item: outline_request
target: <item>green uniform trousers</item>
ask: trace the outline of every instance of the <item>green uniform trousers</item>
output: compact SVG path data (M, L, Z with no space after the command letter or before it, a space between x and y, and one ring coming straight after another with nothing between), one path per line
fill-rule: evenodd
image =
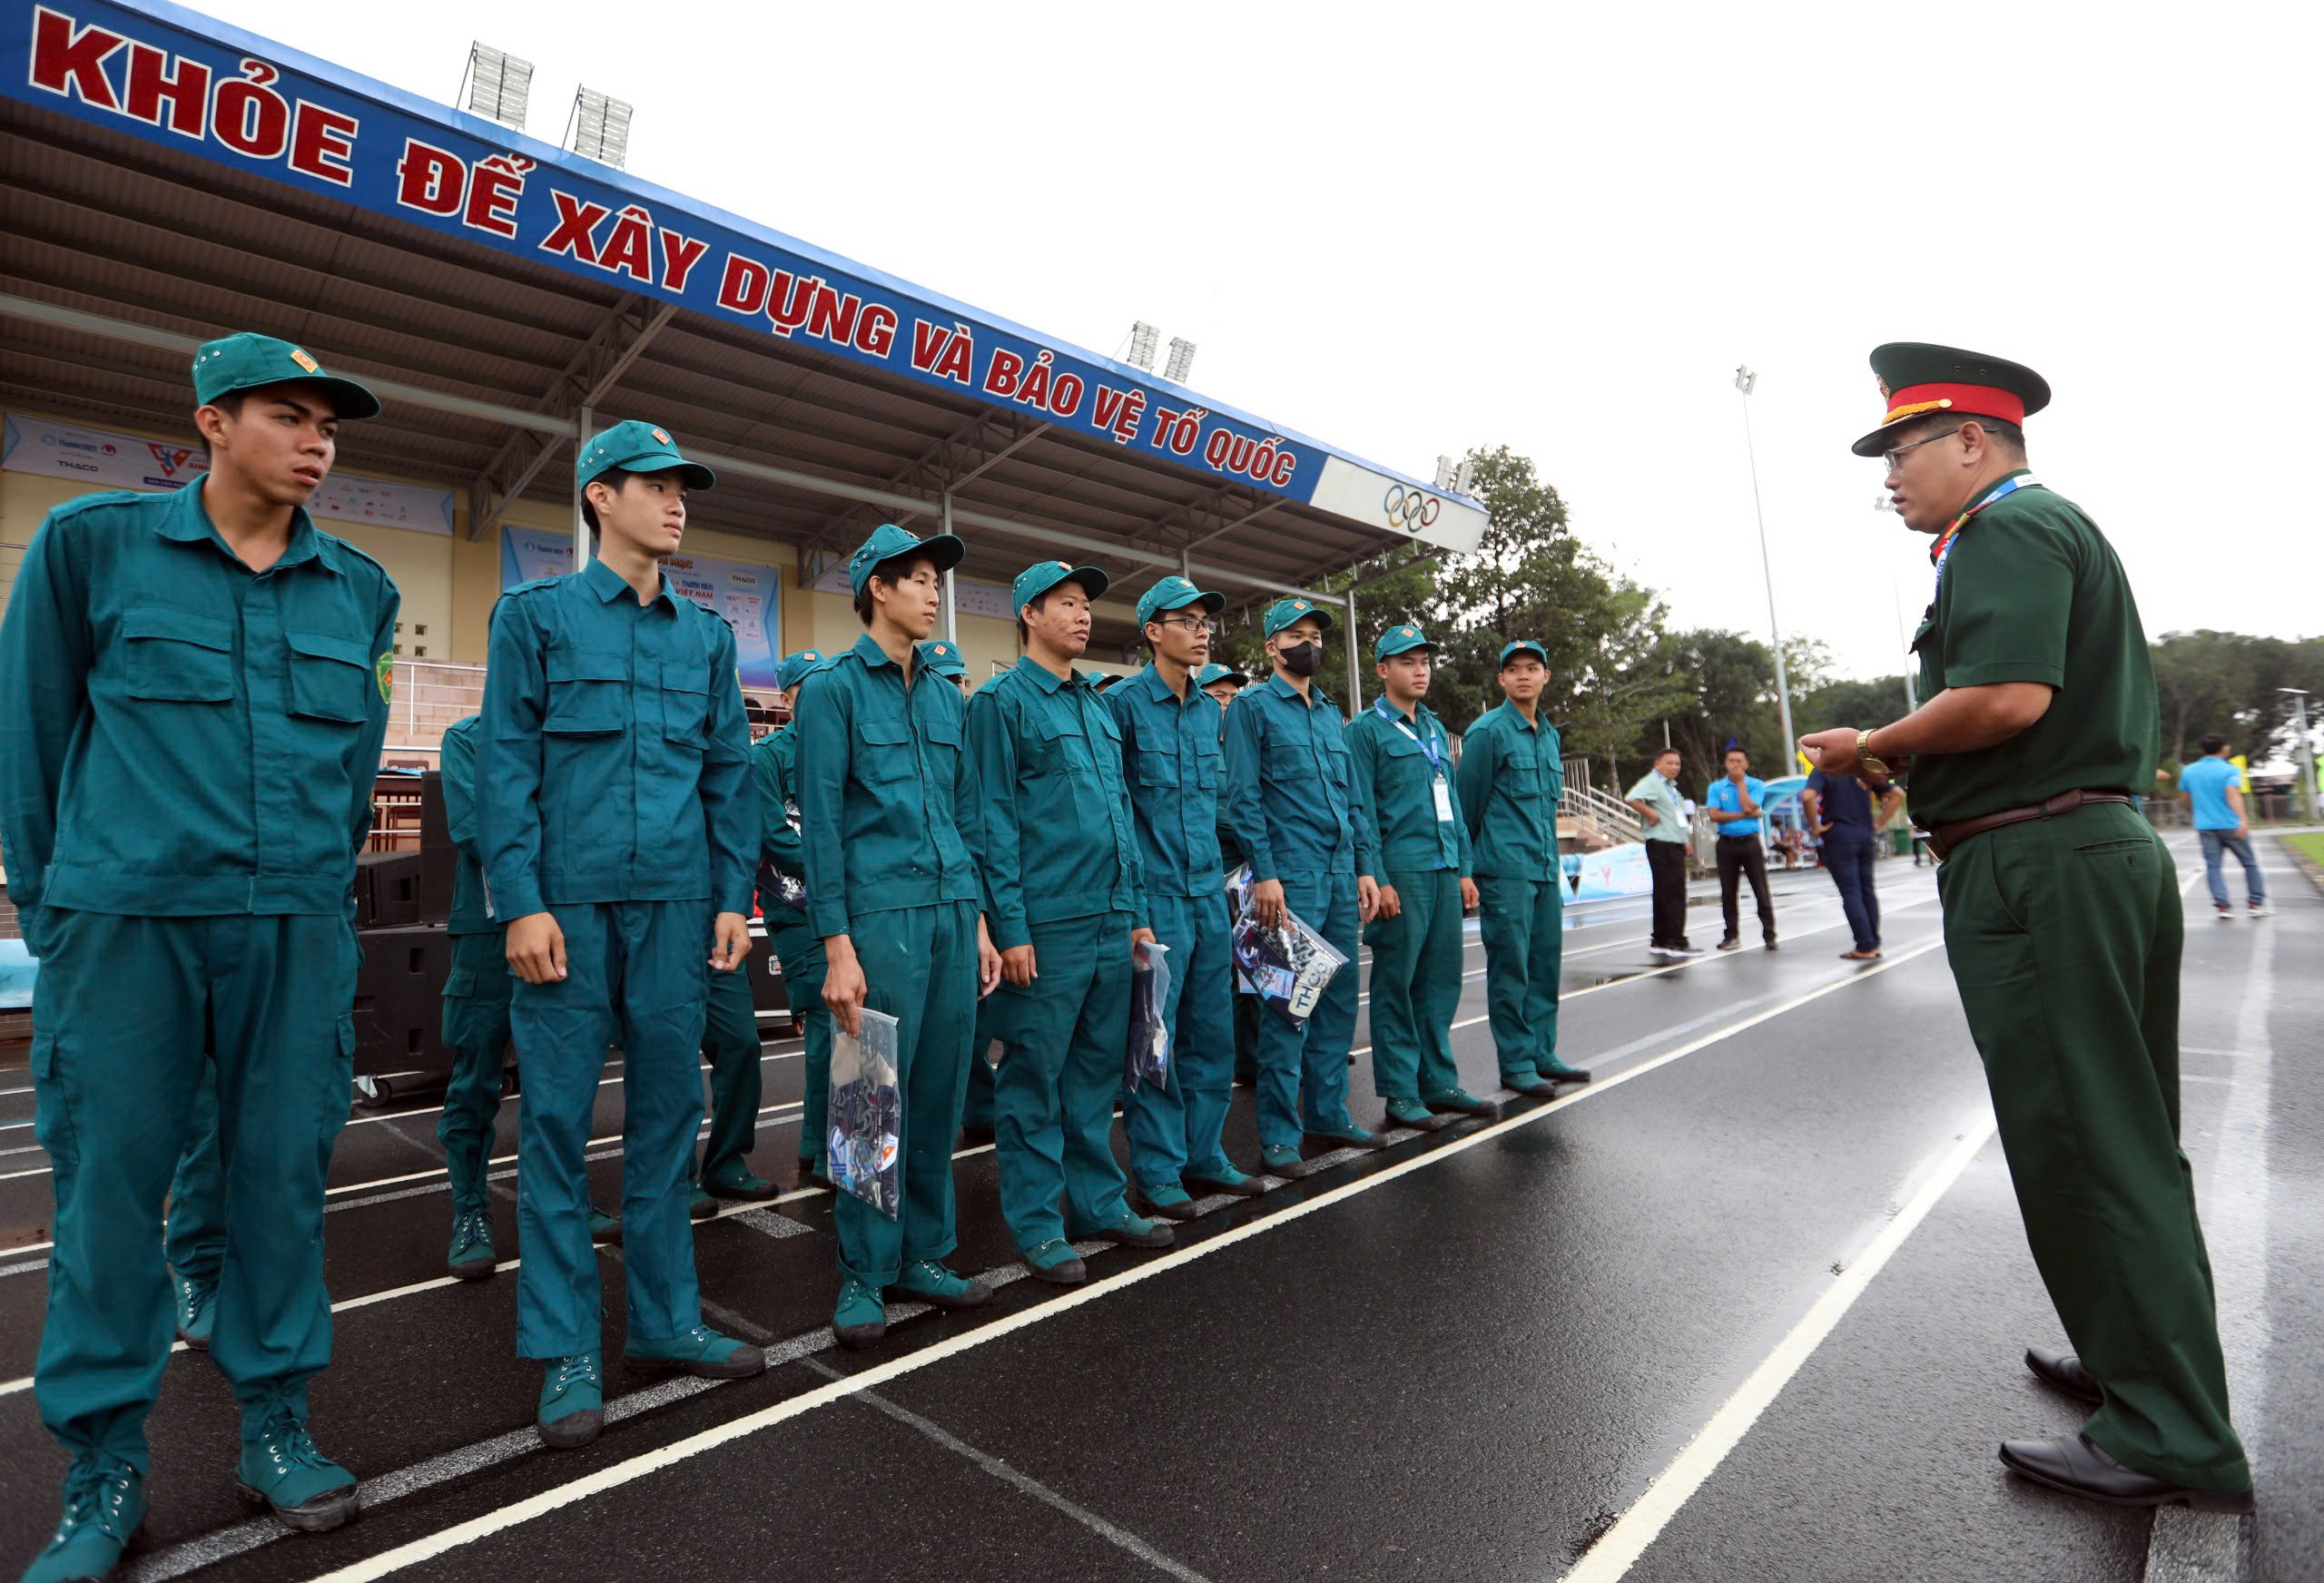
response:
M993 1030L1003 1045L1003 1057L995 1074L999 1185L1004 1216L1021 1250L1110 1224L1125 1213L1126 1178L1110 1148L1114 1105L1122 1089L1133 967L1128 913L1113 912L1029 925L1038 976L1023 988L1003 980L991 998Z
M451 936L451 966L442 991L440 1028L444 1042L453 1049L453 1065L437 1131L445 1154L455 1215L488 1208L487 1165L495 1135L510 1034L510 1008L515 980L505 958L505 932L497 930Z
M1234 1077L1239 1080L1256 1080L1257 1070L1257 1044L1264 1008L1259 996L1238 990L1234 995L1233 1027L1234 1031Z
M2179 1144L2179 982L2184 921L2174 866L2143 818L2128 805L2091 805L2072 815L2018 823L1975 836L1938 869L1945 943L1970 1028L1984 1067L2034 1257L2077 1355L2105 1389L2105 1401L2084 1428L2090 1439L2129 1467L2185 1487L2230 1490L2249 1486L2250 1470L2230 1421L2211 1278L2194 1202L2191 1166Z
M855 915L851 935L866 982L867 1007L898 1018L898 1079L901 1106L900 1216L894 1220L849 1192L836 1195L834 1217L842 1271L876 1288L893 1283L905 1263L941 1260L956 1247L952 1147L959 1123L979 989L978 907L973 901L958 900Z
M196 1083L188 1141L170 1185L165 1232L165 1256L175 1274L201 1281L216 1281L222 1266L226 1240L223 1204L223 1177L218 1150L219 1116L215 1061L207 1059Z
M990 1054L994 1037L991 1018L994 1000L989 996L980 1002L970 1062L961 1125L992 1129L995 1126L996 1084Z
M1384 882L1394 887L1401 906L1397 918L1372 921L1364 936L1373 951L1370 979L1370 1025L1374 1086L1380 1098L1417 1100L1422 1094L1457 1088L1460 1076L1450 1047L1450 1027L1462 991L1462 909L1459 874L1450 867L1423 871L1387 872Z
M755 1139L755 1123L763 1095L762 1047L746 959L732 972L708 970L703 1054L710 1062L710 1122L696 1180L703 1183L746 1172Z
M162 1243L162 1199L186 1145L204 1068L214 1061L224 1222L228 1228L210 1357L234 1386L248 1439L280 1404L304 1415L306 1381L330 1361L331 1322L321 1255L325 1177L332 1145L350 1109L355 934L342 915L145 918L48 909L31 1059L38 1140L52 1160L55 1208L46 1313L34 1375L42 1421L68 1452L104 1451L148 1470L143 1421L157 1392L173 1335L173 1310Z
M1481 908L1481 933L1486 959L1489 1025L1496 1045L1500 1070L1504 1077L1536 1074L1557 1064L1559 997L1561 975L1563 890L1559 879L1534 880L1478 874Z
M779 963L789 1008L802 1023L803 1034L803 1082L802 1127L796 1155L821 1163L825 1158L832 1021L822 996L828 964L823 944L803 922L769 930L768 942Z
M699 1065L712 932L711 902L706 900L566 904L550 909L565 938L567 974L560 982L515 985L510 1018L523 1077L520 1117L518 1356L549 1360L597 1349L602 1343L602 1278L590 1235L591 1201L586 1157L608 1047L618 1029L624 1052L622 1213L629 1336L648 1340L672 1339L701 1323L689 1210L693 1145L704 1109Z
M1122 1096L1132 1173L1145 1189L1176 1185L1189 1165L1213 1175L1227 1165L1220 1141L1231 1098L1233 1053L1229 919L1223 891L1199 897L1148 896L1149 919L1158 941L1168 949L1167 960L1171 976L1163 1010L1172 1049L1167 1081L1158 1086L1145 1082Z
M1354 873L1344 871L1281 874L1287 908L1342 953L1347 960L1333 976L1302 1027L1295 1029L1273 1010L1264 1010L1257 1042L1256 1112L1261 1146L1298 1146L1304 1132L1352 1126L1347 1105L1348 1064L1359 997L1359 902Z

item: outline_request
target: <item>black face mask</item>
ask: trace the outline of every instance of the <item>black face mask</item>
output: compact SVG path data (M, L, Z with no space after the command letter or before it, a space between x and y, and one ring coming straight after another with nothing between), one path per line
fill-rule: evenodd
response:
M1323 647L1314 641L1279 648L1278 654L1286 669L1300 676L1313 676L1320 666L1323 659Z

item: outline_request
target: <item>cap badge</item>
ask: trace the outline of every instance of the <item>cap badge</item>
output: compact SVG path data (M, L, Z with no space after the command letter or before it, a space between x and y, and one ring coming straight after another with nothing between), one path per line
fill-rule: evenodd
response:
M657 442L667 445L672 443L671 437L665 431L658 428L655 428L650 430L653 437Z
M300 349L292 347L289 355L293 362L309 373L320 373L320 365L312 357Z

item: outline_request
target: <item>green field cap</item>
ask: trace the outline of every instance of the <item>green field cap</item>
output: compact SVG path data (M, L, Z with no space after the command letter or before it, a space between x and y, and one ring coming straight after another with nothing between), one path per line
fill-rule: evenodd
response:
M826 662L824 655L818 650L809 649L797 652L783 657L778 667L778 687L788 692L807 676L823 666Z
M1080 583L1088 600L1094 603L1109 586L1109 578L1101 569L1091 566L1076 567L1064 561L1045 561L1026 568L1013 582L1012 607L1019 612L1054 587L1068 580Z
M849 568L852 595L860 597L877 565L908 554L926 554L934 561L940 573L956 566L965 555L965 544L955 536L940 534L922 540L895 524L881 524L850 558Z
M291 382L318 386L329 395L336 418L346 421L370 418L380 411L380 402L367 388L354 380L330 375L311 355L293 343L251 332L241 332L200 346L191 367L197 399L205 406L232 392Z
M1215 615L1224 608L1226 600L1223 594L1203 592L1188 580L1177 575L1162 578L1140 598L1137 606L1137 616L1141 627L1162 613L1183 608L1189 605L1199 604L1207 614Z
M1194 677L1196 687L1206 688L1220 681L1232 681L1238 686L1248 685L1248 675L1222 664L1213 663L1205 665Z
M1544 667L1548 667L1548 655L1541 644L1532 640L1517 640L1505 644L1500 653L1498 664L1504 668L1512 657L1520 654L1530 654L1538 659Z
M1433 654L1440 647L1429 640L1419 627L1408 624L1389 628L1376 642L1374 647L1375 661L1384 660L1393 655L1416 650L1426 650Z
M715 487L715 474L707 467L682 457L668 431L641 420L630 420L603 431L582 448L576 464L576 483L584 487L612 470L647 474L678 471L689 487L706 491Z
M1310 617L1316 618L1326 632L1334 624L1330 611L1304 597L1293 597L1278 601L1268 608L1264 618L1264 635L1270 637L1296 622Z
M968 672L966 663L957 645L947 639L923 643L919 649L921 663L933 674L947 675L965 675Z

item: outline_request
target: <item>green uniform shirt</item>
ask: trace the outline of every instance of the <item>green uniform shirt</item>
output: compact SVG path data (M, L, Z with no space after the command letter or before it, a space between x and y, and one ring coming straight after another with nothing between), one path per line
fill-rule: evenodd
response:
M0 833L12 897L29 922L42 907L133 916L339 914L347 909L385 735L398 589L376 562L294 512L287 550L267 571L252 573L214 531L196 482L172 495L108 494L84 497L51 510L28 546L0 628Z
M1464 733L1457 780L1461 808L1472 847L1473 871L1478 875L1540 881L1562 877L1557 833L1557 811L1564 790L1560 733L1544 717L1532 723L1506 702L1480 716Z
M1137 844L1123 771L1119 728L1104 702L1081 677L1060 678L1027 654L1011 670L980 688L968 704L967 734L982 796L971 839L990 897L989 926L995 946L1003 950L1030 944L1029 925L1110 912L1126 912L1143 927L1146 910Z
M805 681L798 714L797 772L811 929L820 939L849 932L857 915L960 900L983 901L982 885L962 834L978 818L975 768L963 752L963 700L950 680L916 664L907 690L902 671L868 634Z
M1923 698L1949 687L2030 681L2056 688L2049 710L2032 726L1994 747L1972 752L1916 755L1910 769L1914 817L1926 827L2027 805L2074 788L2152 792L2159 745L2159 715L2151 654L2128 580L2109 543L2079 507L2043 487L2021 487L1977 513L1963 526L1945 561L1936 595L1915 639Z
M1224 814L1257 880L1280 879L1284 874L1375 873L1370 825L1354 794L1352 762L1340 718L1324 690L1312 683L1308 701L1279 675L1241 693L1227 714Z
M1440 722L1423 703L1416 703L1413 715L1402 715L1383 697L1345 727L1344 738L1352 757L1355 799L1374 833L1376 862L1384 872L1403 872L1452 869L1464 877L1472 872L1469 834L1460 809L1449 740ZM1435 787L1441 780L1444 791L1442 818Z
M722 618L674 592L664 574L655 598L643 606L606 563L593 559L581 573L525 584L502 596L492 621L478 782L483 851L494 912L504 924L560 904L709 899L717 912L749 912L758 831L746 720L738 684L734 633Z
M455 889L446 932L455 935L499 932L506 923L492 914L483 874L476 796L477 740L482 716L469 715L445 729L440 748L441 785L449 834L456 849Z
M770 733L753 747L753 777L758 792L760 816L760 870L758 880L760 908L768 929L804 926L807 917L803 909L786 906L776 898L776 875L804 880L803 846L798 802L797 750L798 741L795 719Z
M1145 886L1148 894L1185 897L1218 895L1223 861L1218 837L1221 713L1216 702L1188 682L1184 699L1174 693L1151 664L1101 696L1120 730L1123 768L1135 815Z
M1659 772L1650 771L1628 791L1625 801L1649 803L1655 811L1652 819L1645 824L1643 834L1645 841L1684 843L1691 834L1676 782L1663 777Z

